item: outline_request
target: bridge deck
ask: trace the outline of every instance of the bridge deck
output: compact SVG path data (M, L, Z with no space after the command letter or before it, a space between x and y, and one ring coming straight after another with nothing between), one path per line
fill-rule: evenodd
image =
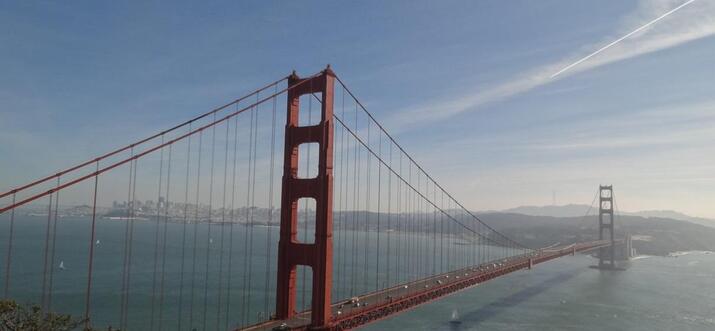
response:
M610 245L609 241L594 241L540 250L533 254L520 256L494 262L484 265L467 268L437 275L368 294L359 297L359 306L345 302L336 303L332 305L333 324L328 329L333 330L346 330L379 320L458 291L522 269L527 269L533 265L578 252L583 252ZM287 320L274 320L249 327L243 330L257 331L262 330L306 330L310 323L310 311L305 311Z

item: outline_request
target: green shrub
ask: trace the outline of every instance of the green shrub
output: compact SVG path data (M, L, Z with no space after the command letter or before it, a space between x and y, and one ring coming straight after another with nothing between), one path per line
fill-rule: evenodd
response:
M28 330L47 331L55 331L74 330L79 328L86 320L75 319L70 315L66 315L54 313L45 313L38 305L21 305L12 300L0 300L0 331Z

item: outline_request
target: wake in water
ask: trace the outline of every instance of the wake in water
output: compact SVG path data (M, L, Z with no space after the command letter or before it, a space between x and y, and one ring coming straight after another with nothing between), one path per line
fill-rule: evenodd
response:
M631 261L643 259L650 258L654 256L648 255L639 255L637 256L631 257Z
M700 251L694 250L696 251L679 251L668 254L668 257L676 257L688 255L699 254L715 254L715 252L709 251Z
M451 318L449 322L454 325L458 325L461 324L461 320L459 318L458 312L456 309L452 311L452 313Z

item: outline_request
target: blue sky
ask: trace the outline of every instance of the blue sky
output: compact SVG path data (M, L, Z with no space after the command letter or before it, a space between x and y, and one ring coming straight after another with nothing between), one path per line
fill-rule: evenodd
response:
M4 190L182 121L296 69L300 73L315 72L329 63L415 158L466 206L479 210L550 204L555 190L557 203L589 203L598 183L614 183L622 210L674 209L698 216L715 217L715 129L715 3L699 0L552 80L552 73L675 7L685 1L540 1L211 2L164 2L4 2L0 7L0 190Z

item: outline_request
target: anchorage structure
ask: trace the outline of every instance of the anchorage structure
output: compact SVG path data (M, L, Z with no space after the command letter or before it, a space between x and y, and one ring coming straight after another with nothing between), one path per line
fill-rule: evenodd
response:
M606 247L601 247L599 250L599 263L598 267L604 269L613 269L615 266L615 250L614 227L613 193L612 185L605 186L601 185L599 188L599 240L604 240L604 233L607 229L610 237L605 240L610 240L611 244Z

